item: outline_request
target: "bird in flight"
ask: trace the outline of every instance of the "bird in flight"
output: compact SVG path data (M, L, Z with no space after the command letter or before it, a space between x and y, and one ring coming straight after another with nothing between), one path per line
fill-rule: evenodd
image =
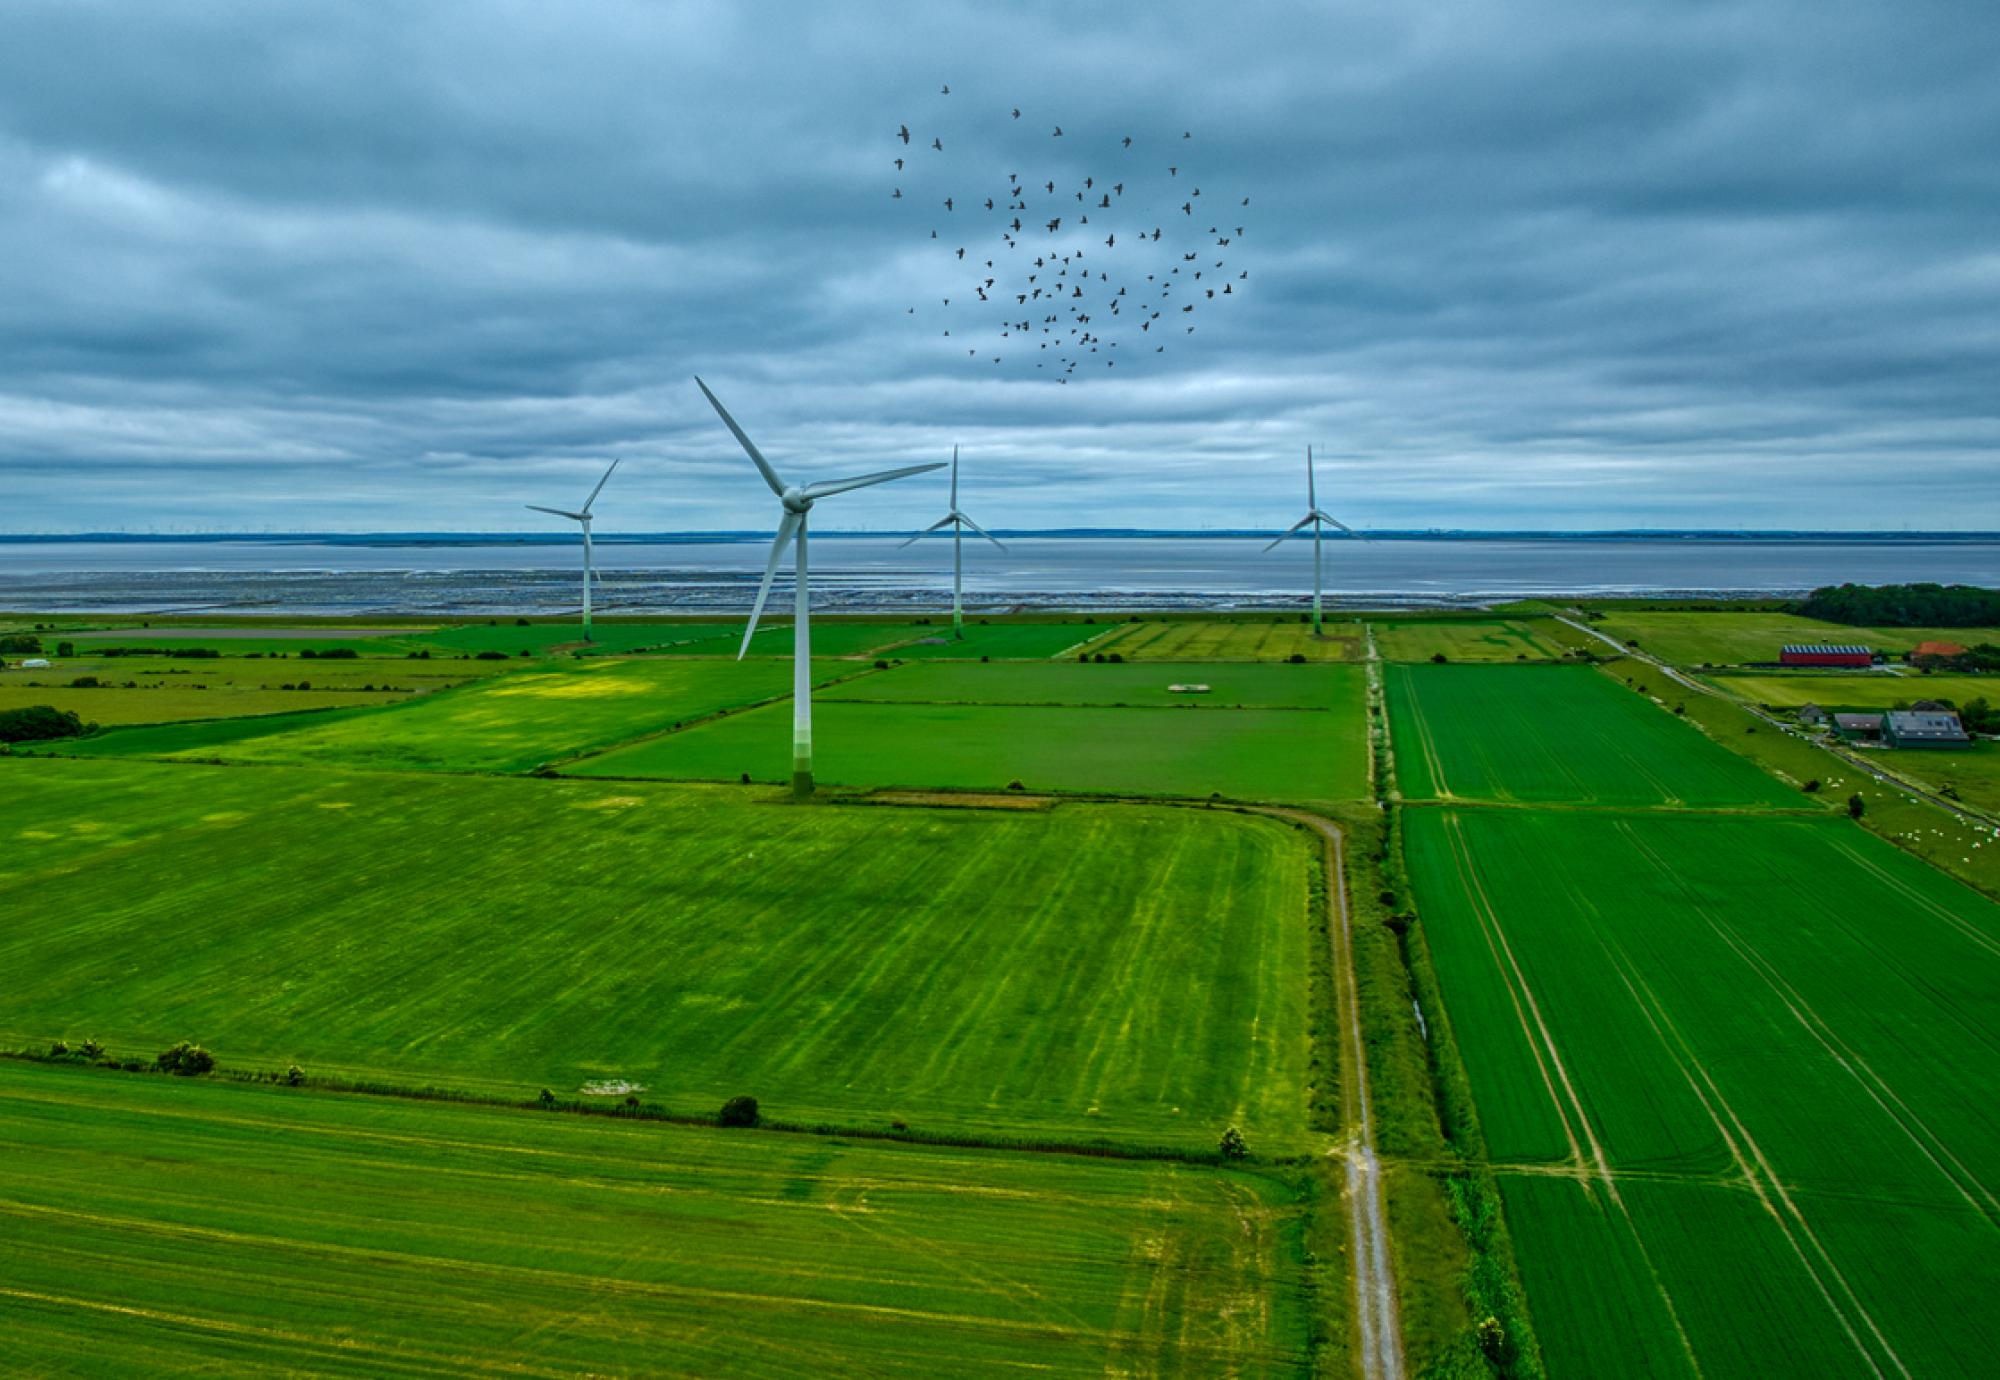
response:
M941 139L934 137L932 146L934 150L942 151Z
M953 210L953 198L947 197L944 201L944 207L949 212Z
M894 160L897 171L903 171L905 164L905 160L900 157Z
M1059 125L1054 128L1052 137L1063 137L1063 130Z
M950 95L950 88L948 84L943 84L941 91L941 95Z
M1018 107L1013 108L1011 113L1013 118L1017 120L1021 118L1022 112Z
M1131 136L1125 136L1122 141L1122 143L1125 148L1129 148L1133 142Z
M1107 236L1105 243L1107 248L1113 247L1115 244L1115 233Z
M906 147L909 144L911 136L906 124L899 127L898 136Z

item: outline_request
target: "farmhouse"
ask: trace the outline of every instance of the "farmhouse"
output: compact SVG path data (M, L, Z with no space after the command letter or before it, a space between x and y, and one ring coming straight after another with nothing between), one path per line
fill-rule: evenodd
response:
M1835 728L1845 738L1874 740L1880 738L1883 730L1883 715L1878 713L1839 713L1834 716Z
M1952 642L1936 640L1927 640L1918 643L1912 653L1912 659L1917 660L1932 658L1942 659L1963 655L1967 649L1963 646Z
M1874 653L1868 647L1849 644L1786 644L1781 651L1781 664L1787 666L1811 666L1868 667L1873 664Z
M1961 748L1970 746L1971 741L1956 714L1948 711L1910 711L1889 711L1883 731L1884 739L1897 748L1937 747L1942 748Z
M1798 707L1795 716L1800 723L1815 727L1823 727L1830 721L1830 717L1826 711L1819 706L1810 702Z

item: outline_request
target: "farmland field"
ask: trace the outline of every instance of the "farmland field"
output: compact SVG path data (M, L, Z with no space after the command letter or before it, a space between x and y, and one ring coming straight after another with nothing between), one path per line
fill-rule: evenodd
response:
M901 1147L334 1095L0 1062L0 1220L0 1295L7 1316L6 1369L17 1374L306 1373L426 1374L965 1374L969 1373L1305 1375L1312 1309L1301 1276L1302 1213L1285 1187L1260 1176L1178 1165Z
M1406 846L1425 928L1491 1153L1501 1171L1513 1235L1552 1375L1797 1374L1981 1375L1991 1370L1984 1300L2000 1285L2000 1113L1985 1095L2000 1073L2000 908L1841 820L1427 808L1407 810Z
M1849 675L1827 674L1711 675L1704 680L1740 700L1778 710L1793 709L1810 702L1828 710L1882 710L1924 699L1940 699L1959 705L1977 697L2000 702L2000 676L1950 675L1899 675L1866 673Z
M1070 653L1106 631L1105 627L1078 623L1050 624L983 624L967 621L964 640L951 640L949 618L939 618L931 626L918 628L922 638L896 647L894 656L916 659L975 659L985 655L997 659L1043 660Z
M857 787L940 787L998 790L1018 780L1029 790L1306 801L1360 798L1368 792L1365 738L1358 716L1306 710L1043 707L847 702L821 698L814 705L816 779L824 783ZM584 760L564 769L576 775L701 780L789 781L792 771L788 701L730 716Z
M1923 640L1946 640L1969 646L1977 642L2000 642L2000 629L1859 628L1773 612L1653 612L1618 609L1591 626L1621 642L1635 638L1642 650L1680 666L1711 663L1720 665L1778 661L1782 646L1788 643L1854 644L1896 653L1907 651Z
M0 940L0 1040L13 1048L96 1035L122 1058L200 1039L225 1061L466 1087L575 1091L586 1079L632 1078L674 1108L704 1112L745 1091L786 1119L1092 1139L1208 1147L1231 1120L1275 1148L1304 1135L1309 1041L1306 970L1311 849L1293 830L1263 819L1171 808L1066 806L1042 812L770 807L734 790L293 769L278 771L34 758L0 762L0 908L11 920Z
M1452 662L1483 661L1548 660L1562 656L1564 648L1550 633L1551 619L1467 620L1434 619L1430 620L1369 620L1379 654L1386 661L1427 661L1439 653Z
M1358 723L1366 684L1363 667L1351 664L1283 665L1217 665L1186 674L1172 667L1137 663L1084 665L1073 662L978 664L931 662L906 665L886 674L857 678L816 697L816 703L834 700L1035 705L1112 706L1119 705L1220 707L1309 708L1337 710ZM1189 694L1169 691L1173 684L1206 684L1207 693Z
M270 733L228 739L223 752L213 735L191 730L184 740L170 730L116 732L76 742L64 750L90 756L221 757L234 762L332 763L403 769L518 771L671 727L671 723L785 694L792 683L788 666L755 657L747 661L597 660L548 664L372 712L323 719L274 721ZM824 677L855 669L836 666L820 673Z
M1310 625L1290 618L1283 621L1160 620L1129 623L1091 644L1092 654L1117 652L1128 660L1177 661L1282 661L1299 654L1311 661L1361 660L1363 649L1361 624L1327 619L1324 639L1314 639Z
M1707 806L1796 805L1799 798L1750 764L1593 669L1580 666L1473 666L1413 664L1385 668L1399 787L1406 798L1621 805L1676 804Z
M280 714L294 711L393 703L405 694L326 689L291 691L225 687L203 688L170 682L136 688L70 688L66 686L39 688L0 680L0 711L38 705L76 712L85 722L111 726Z

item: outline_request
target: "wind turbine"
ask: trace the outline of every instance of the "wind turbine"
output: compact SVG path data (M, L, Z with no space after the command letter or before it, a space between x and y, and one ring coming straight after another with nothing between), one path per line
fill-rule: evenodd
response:
M1264 548L1267 552L1309 525L1313 528L1313 559L1314 581L1313 606L1313 628L1315 637L1323 637L1322 620L1322 590L1321 539L1324 525L1330 524L1353 537L1359 537L1350 527L1322 511L1317 505L1312 448L1307 446L1309 507L1306 516Z
M584 569L582 604L583 640L592 642L592 584L593 574L591 524L591 506L620 461L615 458L580 510L575 512L535 505L524 505L530 509L577 521L581 527L583 545Z
M962 612L962 529L968 527L1004 552L1006 548L958 508L958 448L954 446L951 467L951 507L946 516L901 544L898 549L905 548L929 534L949 525L953 527L954 564L953 638L963 641Z
M760 472L782 507L783 513L737 659L746 654L781 559L788 545L796 538L794 652L793 788L795 796L806 797L813 791L811 727L808 556L808 515L817 499L944 467L942 462L899 468L858 477L803 485L787 485L698 375L697 385Z

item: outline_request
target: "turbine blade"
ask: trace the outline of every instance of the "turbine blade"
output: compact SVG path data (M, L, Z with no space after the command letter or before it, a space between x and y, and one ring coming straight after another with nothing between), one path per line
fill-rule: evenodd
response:
M969 528L1004 552L1007 548L970 518L961 513L955 515Z
M951 485L951 496L950 501L951 507L955 512L958 507L958 447L954 444L952 460Z
M588 514L593 503L621 461L615 458L582 508L583 514Z
M523 505L531 510L542 512L564 517L571 520L581 521L585 519L583 514L536 505Z
M1314 519L1314 515L1310 513L1283 533L1265 547L1264 551L1268 552L1276 547L1289 537L1295 534L1310 524Z
M1323 512L1317 512L1313 515L1320 520L1333 526L1350 535L1358 538L1359 534L1353 529L1330 515Z
M796 533L802 516L788 511L784 515L772 546L767 564L738 655L739 662L746 653L755 632L777 568L783 555Z
M783 497L784 485L769 463L703 381L697 376L695 380L705 396L756 465L774 494Z
M802 496L810 501L837 493L869 486L945 467L944 462L935 462L926 464L901 468L852 478L806 485Z
M953 515L947 515L946 517L919 532L900 544L897 549L903 549L913 544L924 536L936 531L950 524L953 520Z
M1309 512L1317 509L1312 448L1309 444L1308 449L1308 474Z

